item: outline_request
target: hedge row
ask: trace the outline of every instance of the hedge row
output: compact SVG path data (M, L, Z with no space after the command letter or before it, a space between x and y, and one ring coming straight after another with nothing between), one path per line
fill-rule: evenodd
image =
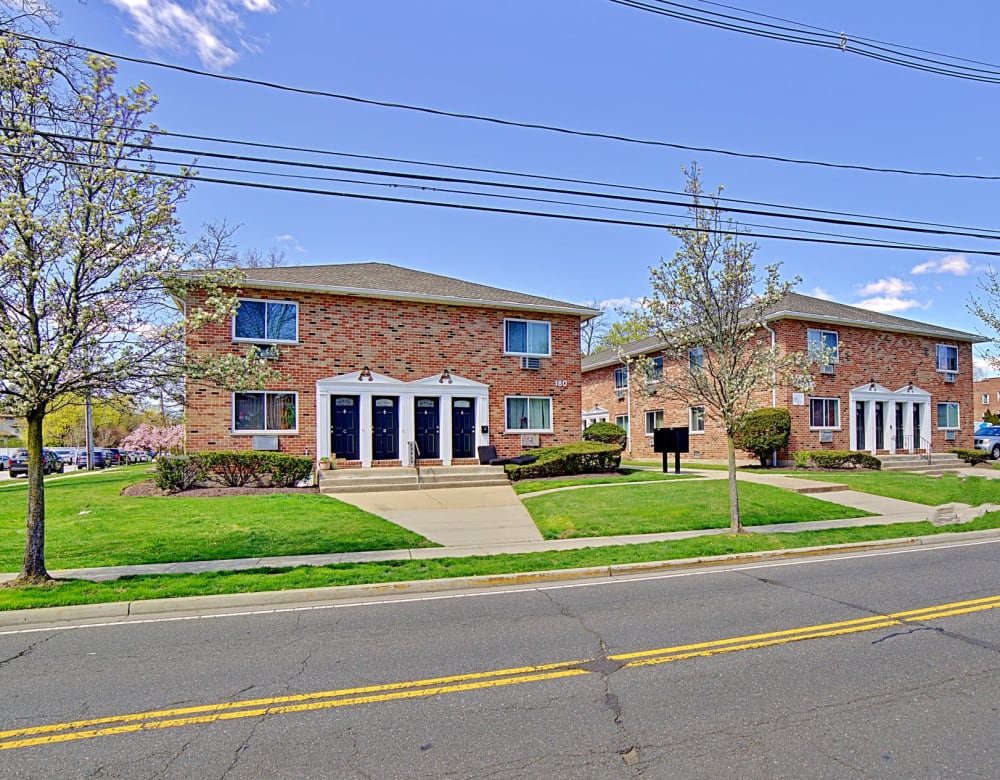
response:
M313 459L283 453L248 451L219 451L177 456L161 456L157 461L155 480L158 487L167 492L178 492L207 481L231 487L253 486L291 487L312 475Z
M551 447L530 451L537 459L530 464L518 465L511 464L505 467L507 474L512 481L535 478L563 476L584 473L599 473L616 471L620 467L622 449L616 444L607 444L596 442L580 442L571 444Z
M990 452L977 449L965 449L957 448L949 451L955 454L963 461L973 466L986 461L991 458Z
M857 467L877 470L881 470L881 461L876 457L864 452L844 450L814 450L812 451L798 451L793 454L797 466L804 468L823 468L828 469L851 468Z
M628 434L625 429L613 423L600 421L593 424L584 430L582 434L583 441L594 441L609 444L617 444L621 450L626 446Z

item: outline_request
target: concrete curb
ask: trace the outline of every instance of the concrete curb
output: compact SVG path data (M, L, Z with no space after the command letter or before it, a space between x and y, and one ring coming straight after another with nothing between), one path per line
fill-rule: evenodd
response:
M850 553L868 550L930 546L983 539L1000 538L1000 528L980 531L943 533L934 535L717 556L582 568L414 581L325 587L321 588L173 598L19 610L0 611L0 629L47 625L82 626L98 621L134 618L138 620L214 614L227 612L278 611L300 607L311 607L394 596L413 596L471 589L483 589L556 583L572 580L621 579L676 570L817 556L833 553Z

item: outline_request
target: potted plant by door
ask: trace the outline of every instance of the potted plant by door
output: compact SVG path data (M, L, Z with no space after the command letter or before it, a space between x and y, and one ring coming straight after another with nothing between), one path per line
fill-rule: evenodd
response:
M319 459L318 466L319 464L319 470L324 471L332 469L332 463L330 457L324 456Z

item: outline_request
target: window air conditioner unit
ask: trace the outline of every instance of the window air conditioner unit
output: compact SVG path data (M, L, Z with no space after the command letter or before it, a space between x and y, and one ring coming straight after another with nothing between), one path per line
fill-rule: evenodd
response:
M266 344L254 344L258 351L258 357L261 359L270 360L278 358L278 349L276 345L264 343Z
M624 399L625 394L625 390L623 389L616 389L615 392L616 399L620 401Z
M534 357L521 357L521 368L524 369L538 370L541 366L540 358Z
M950 383L955 383L957 374L954 372L945 372L944 377L944 381Z
M819 443L832 443L833 439L832 432L828 431L824 431L819 433Z
M834 375L835 369L833 364L827 364L820 367L820 373L826 375Z
M950 430L946 432L945 437L947 441L954 441L956 438L956 431Z

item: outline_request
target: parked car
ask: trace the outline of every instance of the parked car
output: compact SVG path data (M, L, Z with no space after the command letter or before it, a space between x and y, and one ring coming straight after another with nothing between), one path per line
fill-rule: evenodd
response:
M981 450L988 451L993 460L1000 458L1000 426L986 426L975 431L974 438L974 448Z
M127 457L124 451L118 448L104 448L105 458L107 465L114 466L127 465L128 462Z
M72 465L74 462L74 450L70 449L55 449L54 452L60 457L64 464Z
M5 454L0 454L0 471L8 469L10 457Z
M107 466L104 451L96 448L93 452L93 467L96 469L103 469ZM84 469L88 468L88 457L86 449L82 449L77 453L76 464L78 469Z
M28 453L26 449L19 449L10 460L9 470L11 477L23 476L27 477L28 469ZM47 449L42 449L43 467L43 474L59 473L63 473L65 465L61 459L54 451Z

